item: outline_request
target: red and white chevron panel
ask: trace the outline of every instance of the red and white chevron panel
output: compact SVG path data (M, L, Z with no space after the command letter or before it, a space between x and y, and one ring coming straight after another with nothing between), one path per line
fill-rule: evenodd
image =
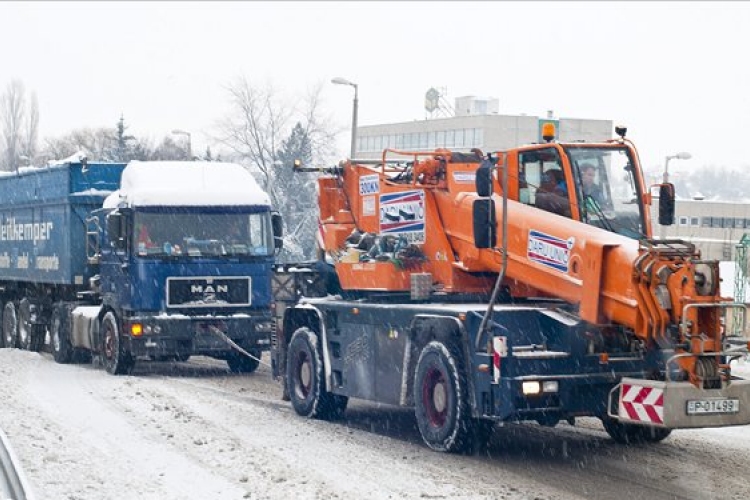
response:
M659 388L654 388L628 384L623 384L621 388L619 404L619 417L633 421L657 424L663 424L664 414L664 403L663 390Z
M494 383L499 383L500 379L500 372L501 358L507 356L507 337L503 336L493 337L493 375Z

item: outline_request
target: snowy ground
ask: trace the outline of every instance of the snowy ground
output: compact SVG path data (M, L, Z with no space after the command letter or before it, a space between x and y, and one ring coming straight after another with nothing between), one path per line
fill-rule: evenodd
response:
M499 499L746 498L750 493L747 469L750 459L750 428L678 431L659 446L621 447L609 440L597 420L582 419L576 427L563 424L552 430L534 425L506 426L496 430L489 447L476 456L449 455L432 452L422 444L410 410L359 403L352 404L342 422L323 422L300 419L280 397L280 389L264 366L254 375L231 375L223 363L200 357L185 363L141 363L132 376L113 377L89 365L57 365L49 355L0 348L0 426L8 435L38 499L92 500L123 499L281 499L298 498L383 499L392 498Z

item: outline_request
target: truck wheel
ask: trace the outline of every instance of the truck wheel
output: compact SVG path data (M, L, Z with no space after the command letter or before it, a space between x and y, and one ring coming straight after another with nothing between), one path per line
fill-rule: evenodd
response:
M466 377L455 355L441 342L433 341L423 348L418 360L414 384L415 414L419 430L425 443L434 450L448 452L460 452L473 447L472 438L472 420L469 409Z
M28 299L24 298L20 302L18 310L18 339L19 344L22 349L37 352L41 349L44 341L44 336L34 332L34 326L32 320L32 304Z
M259 362L257 359L251 358L239 352L232 352L226 359L229 369L232 373L252 373L258 368ZM247 351L254 356L260 359L261 352L254 350Z
M624 423L612 418L606 417L601 420L605 430L614 441L620 444L632 444L657 443L667 438L671 433L671 429Z
M348 397L331 394L325 388L323 362L320 350L318 346L318 336L308 328L303 327L296 330L292 336L287 353L287 379L289 396L293 407L298 414L306 417L327 420L338 418L343 414L348 402Z
M73 357L74 351L70 339L69 323L67 316L67 312L65 308L61 306L56 306L53 311L50 326L50 332L53 356L57 363L66 364L71 362Z
M18 322L16 313L16 309L12 301L5 304L3 312L3 320L2 327L5 347L12 348L18 346Z
M134 364L134 360L129 352L125 351L119 331L119 324L114 313L111 311L105 314L101 324L101 332L103 341L102 352L104 366L107 372L114 375L127 374L132 370Z

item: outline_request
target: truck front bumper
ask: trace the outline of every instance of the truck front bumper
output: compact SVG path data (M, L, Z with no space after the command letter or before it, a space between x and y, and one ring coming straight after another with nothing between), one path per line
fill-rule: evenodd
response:
M619 385L613 388L609 396L609 416L622 422L649 425L673 429L729 426L750 424L750 380L735 379L720 389L700 389L687 382L669 382L627 378L623 378Z
M224 338L214 333L212 329L217 329L245 350L261 351L270 349L271 337L274 327L273 318L269 316L257 316L238 315L221 317L157 316L137 316L124 319L123 328L129 339L131 353L136 356L204 355L223 358L234 352L234 348L228 344Z

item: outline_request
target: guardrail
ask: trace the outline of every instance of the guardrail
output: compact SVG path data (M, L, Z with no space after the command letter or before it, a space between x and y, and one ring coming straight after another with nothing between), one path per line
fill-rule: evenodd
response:
M20 462L14 453L7 436L1 429L0 431L0 500L34 500L34 497L23 472L20 466Z

